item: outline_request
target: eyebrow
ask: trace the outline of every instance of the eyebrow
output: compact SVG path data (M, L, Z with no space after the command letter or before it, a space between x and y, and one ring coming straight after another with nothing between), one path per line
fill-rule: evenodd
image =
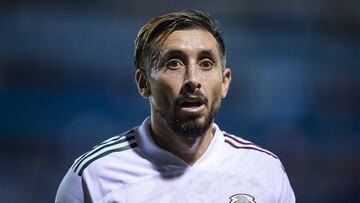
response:
M171 49L171 50L164 52L166 53L161 54L160 59L160 64L164 63L165 62L171 58L173 57L177 57L181 59L182 60L187 60L186 54L181 50L177 49Z
M207 57L214 61L216 58L216 54L210 49L208 50L203 50L199 53L198 58L199 59L201 59Z
M185 52L179 49L171 49L171 50L164 52L161 56L161 57L163 60L167 60L169 57L173 57L186 58L186 56ZM206 49L208 50L201 50L199 54L198 53L198 58L202 58L207 57L212 58L210 59L214 60L216 55L211 49Z
M185 54L182 50L176 49L172 49L168 51L167 50L164 54L163 53L161 57L164 58L168 58L169 56L176 55L174 56L179 55L185 55Z

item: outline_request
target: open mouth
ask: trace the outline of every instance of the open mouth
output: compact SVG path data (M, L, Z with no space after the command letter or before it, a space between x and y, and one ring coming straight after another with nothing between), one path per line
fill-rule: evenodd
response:
M182 101L181 107L184 108L182 107L189 108L194 108L199 107L204 104L200 101L184 101L183 103Z
M186 98L188 99L184 99L180 104L181 110L185 112L194 113L198 113L202 111L205 107L204 103L206 102L200 98Z

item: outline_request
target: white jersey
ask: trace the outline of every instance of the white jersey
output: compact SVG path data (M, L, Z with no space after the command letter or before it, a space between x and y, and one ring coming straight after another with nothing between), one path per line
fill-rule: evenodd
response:
M213 124L215 132L214 136L206 151L196 163L191 166L173 154L158 147L151 138L149 131L149 118L147 118L142 125L122 135L111 138L95 147L77 159L67 173L60 185L56 197L56 203L98 202L125 203L170 203L184 202L195 203L207 202L222 203L295 203L295 197L286 174L278 157L270 152L236 136L221 131L217 125Z

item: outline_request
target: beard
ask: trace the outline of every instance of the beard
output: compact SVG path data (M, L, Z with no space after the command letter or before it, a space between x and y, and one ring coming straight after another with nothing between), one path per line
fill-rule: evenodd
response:
M220 107L221 101L220 97L216 97L210 104L210 108L209 112L205 116L204 121L201 121L199 116L193 113L189 114L184 117L180 117L176 112L176 108L173 108L172 111L169 111L162 109L155 108L156 113L163 119L176 135L183 137L189 140L193 140L204 135L211 126L214 120L214 118Z

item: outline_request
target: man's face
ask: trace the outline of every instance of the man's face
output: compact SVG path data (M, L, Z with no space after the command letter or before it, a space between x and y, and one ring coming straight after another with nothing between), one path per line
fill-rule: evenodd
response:
M164 120L176 134L190 138L194 138L203 135L212 123L215 115L220 106L221 98L226 95L231 78L230 70L222 67L221 56L217 41L209 32L199 29L192 29L190 30L181 30L175 31L165 40L160 52L158 67L153 68L148 80L150 88L150 100L153 112L159 117Z

